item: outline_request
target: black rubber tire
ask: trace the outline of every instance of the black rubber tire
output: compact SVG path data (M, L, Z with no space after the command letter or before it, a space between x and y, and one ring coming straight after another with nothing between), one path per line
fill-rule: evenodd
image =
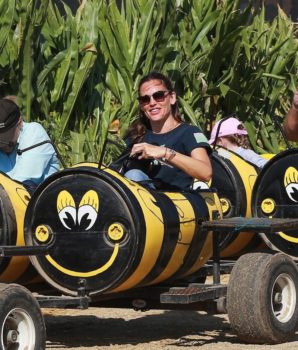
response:
M227 310L231 326L241 340L250 343L263 343L274 344L289 341L297 329L298 321L298 271L296 265L290 257L282 253L273 254L261 253L250 253L242 256L238 259L231 273L227 294Z
M27 350L45 350L46 335L44 319L40 309L38 303L31 293L23 286L15 284L0 284L0 348L4 350L10 349Z

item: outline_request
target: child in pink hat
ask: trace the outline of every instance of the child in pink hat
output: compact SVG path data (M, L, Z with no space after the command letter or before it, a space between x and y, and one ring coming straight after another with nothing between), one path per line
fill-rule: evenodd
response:
M260 168L264 166L267 160L256 153L250 149L250 145L247 132L245 128L241 122L237 118L231 117L230 118L224 119L219 120L214 126L211 133L211 137L209 141L211 145L215 144L222 147L234 152L245 160L255 165Z

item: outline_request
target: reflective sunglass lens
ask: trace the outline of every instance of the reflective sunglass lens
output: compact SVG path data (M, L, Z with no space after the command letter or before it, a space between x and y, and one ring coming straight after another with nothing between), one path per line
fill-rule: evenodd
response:
M146 104L150 103L150 96L146 95L142 96L139 96L138 99L141 104Z
M164 101L166 96L171 92L169 91L158 91L149 96L150 95L139 96L138 99L140 103L140 104L145 105L150 103L151 97L152 96L155 101L158 102L162 102Z
M155 101L160 102L164 101L164 100L166 96L166 92L164 91L159 91L155 92L152 96L153 97Z

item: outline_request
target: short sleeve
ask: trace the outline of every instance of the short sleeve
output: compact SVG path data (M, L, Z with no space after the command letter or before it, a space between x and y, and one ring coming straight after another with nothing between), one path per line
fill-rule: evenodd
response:
M185 130L183 142L184 142L185 150L187 154L191 154L192 151L197 148L204 148L209 153L207 154L211 154L212 150L205 135L203 133L198 127L190 125L188 129Z
M59 170L59 164L57 159L55 150L51 144L46 141L50 140L45 130L39 123L32 122L30 123L23 123L23 127L19 137L18 154L14 168L7 174L11 177L16 180L21 182L30 180L36 184L41 182L47 176L52 172ZM41 144L44 142L48 143ZM36 146L38 147L31 147Z

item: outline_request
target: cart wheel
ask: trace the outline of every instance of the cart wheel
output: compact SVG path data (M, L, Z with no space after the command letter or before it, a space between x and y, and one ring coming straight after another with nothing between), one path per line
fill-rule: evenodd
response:
M31 293L25 287L15 284L0 284L0 319L1 339L0 348L4 350L41 350L45 349L45 341L46 337L45 332L45 327L43 317L38 304Z
M298 309L297 305L298 299L298 271L296 265L290 257L282 253L278 253L274 255L262 253L252 253L241 256L237 261L232 271L229 282L227 296L227 310L231 326L242 340L251 343L269 343L273 344L288 341L295 332L298 324Z

